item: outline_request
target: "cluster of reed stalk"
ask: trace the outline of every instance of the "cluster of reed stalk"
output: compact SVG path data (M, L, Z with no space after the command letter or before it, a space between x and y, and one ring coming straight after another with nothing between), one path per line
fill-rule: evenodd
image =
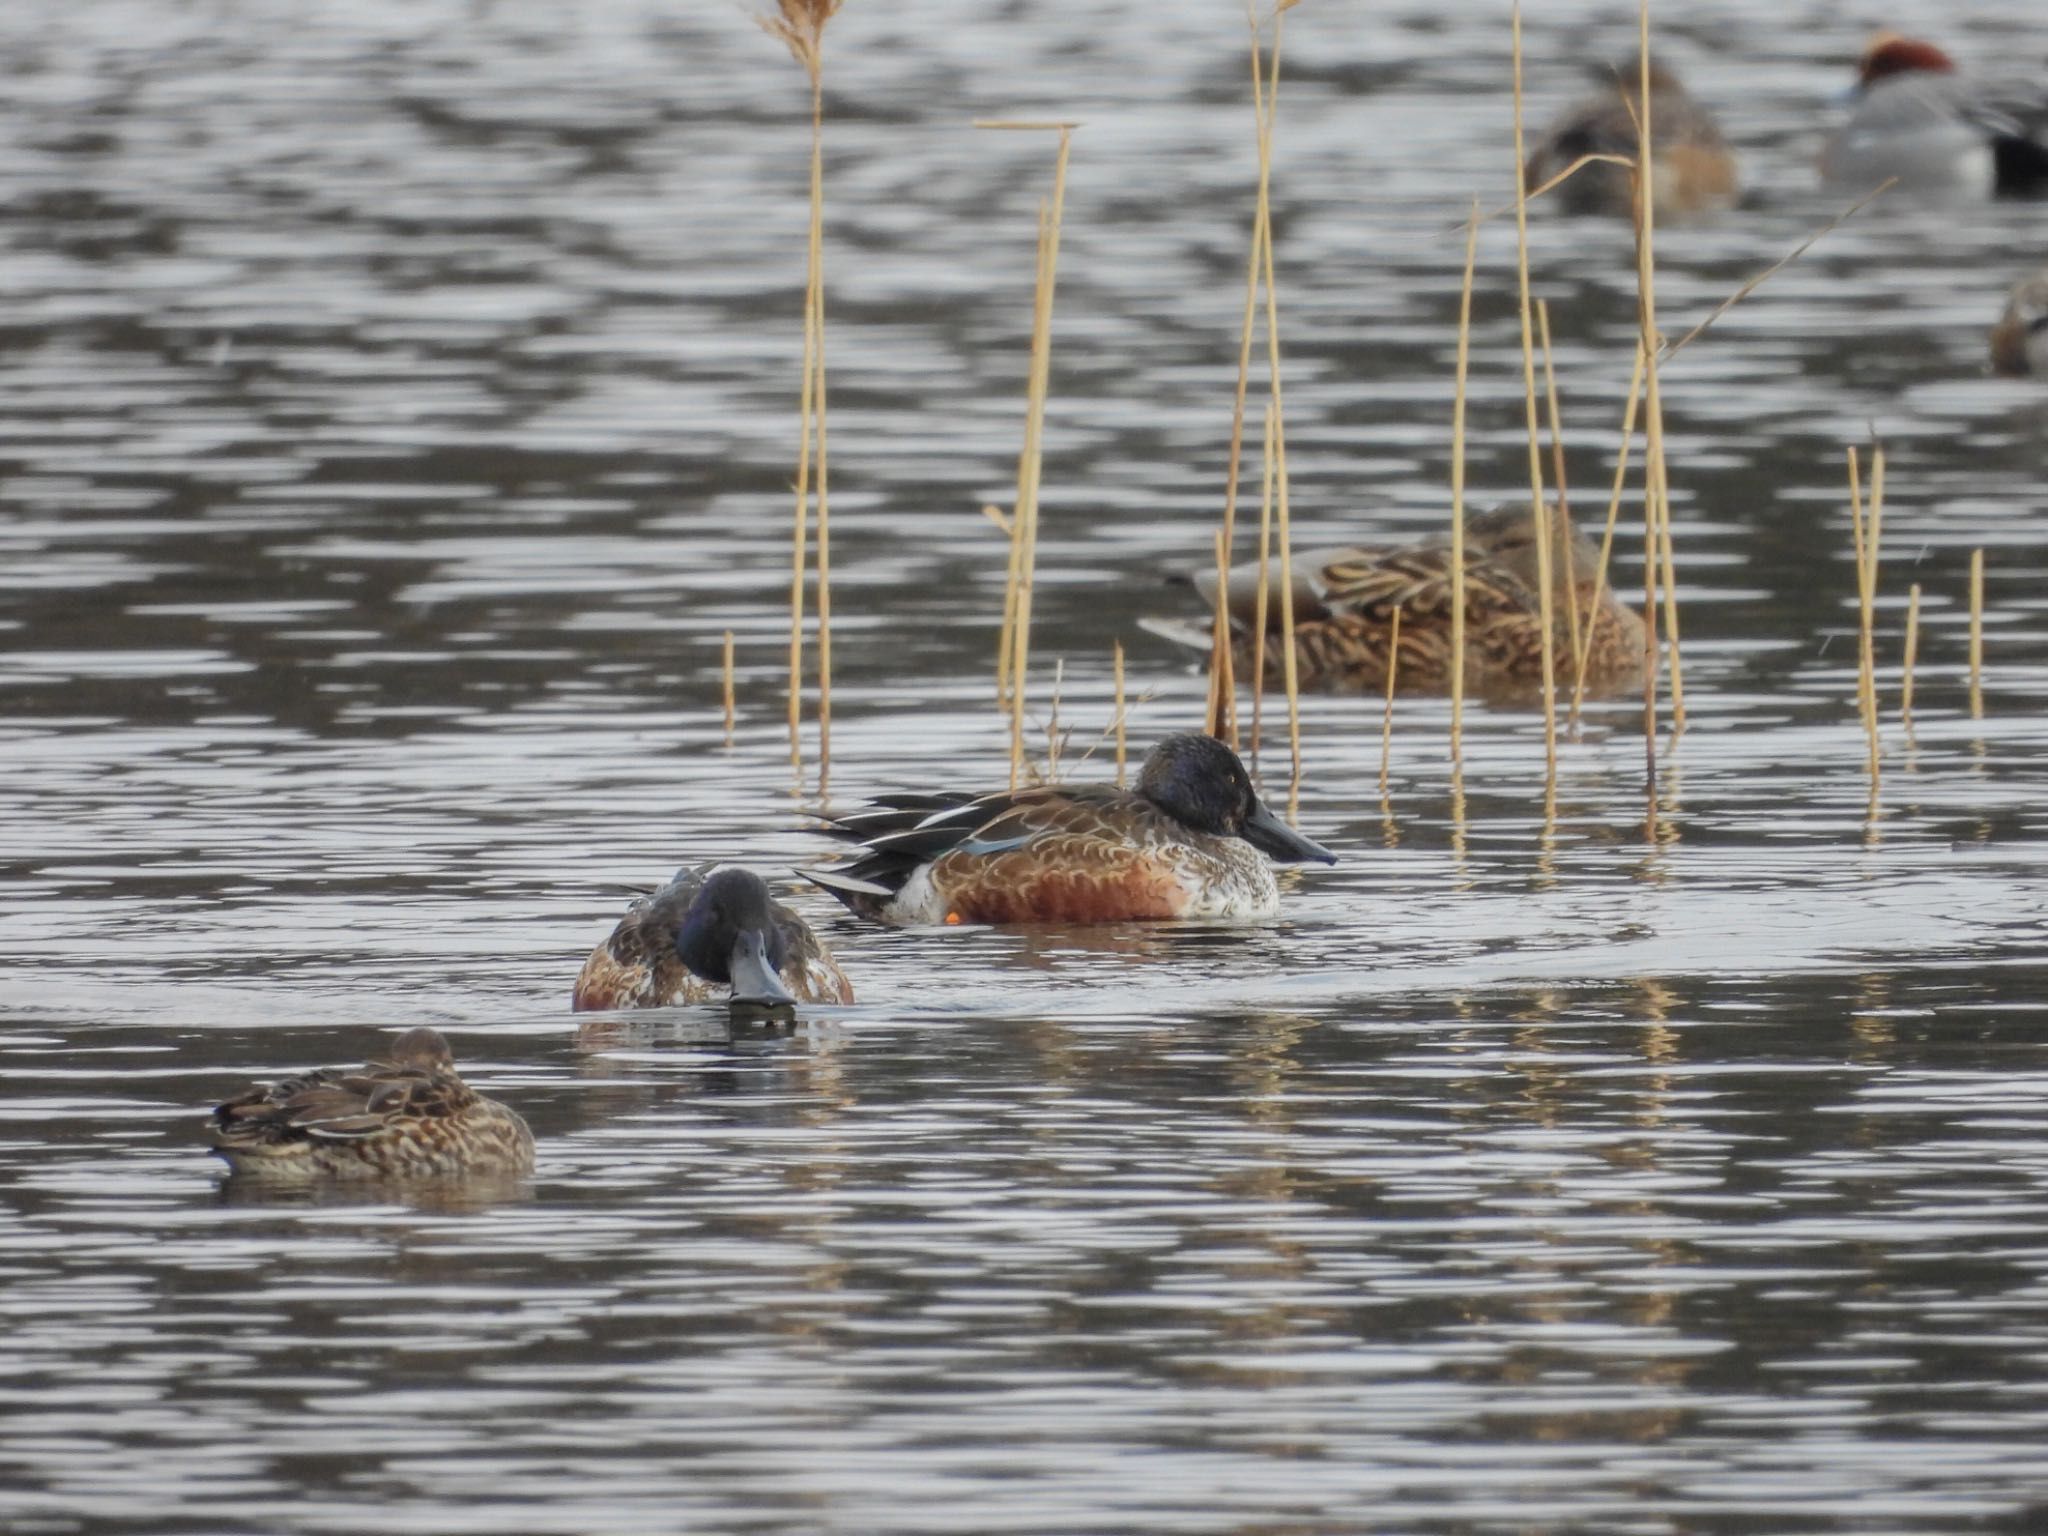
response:
M1262 304L1269 392L1264 414L1261 510L1252 626L1252 715L1248 742L1255 767L1260 755L1272 567L1277 523L1283 684L1287 703L1290 758L1290 815L1298 803L1302 770L1298 665L1292 578L1290 479L1287 471L1285 410L1271 211L1273 151L1286 14L1301 0L1277 0L1270 51L1265 49L1262 18L1248 0L1247 13L1258 166L1256 199L1243 309L1222 524L1216 538L1218 581L1212 621L1212 647L1206 729L1235 748L1240 746L1230 586L1254 343Z
M1039 208L1036 272L1024 446L1019 458L1015 506L1006 520L997 509L988 509L1010 538L1004 606L997 656L997 700L1008 716L1010 731L1010 786L1017 789L1026 770L1025 725L1043 454L1043 430L1050 374L1051 326L1072 132L1079 124L1064 122L977 121L975 128L1008 131L1050 131L1058 134L1053 191Z
M1866 737L1867 763L1874 805L1880 781L1883 749L1875 663L1875 617L1885 489L1885 456L1881 443L1871 451L1867 497L1859 452L1852 446L1847 453L1847 469L1859 612L1857 696L1859 715ZM1982 718L1984 551L1979 547L1971 552L1968 583L1968 671L1969 705L1972 718ZM1910 745L1915 725L1914 709L1923 588L1915 582L1909 588L1902 651L1899 717Z
M777 10L757 18L764 29L783 42L807 76L811 90L810 208L800 412L802 429L795 484L788 698L791 765L801 771L804 612L811 507L815 501L816 531L817 653L820 794L824 792L830 764L832 655L831 631L829 472L823 291L822 46L826 26L838 12L844 0L777 0Z
M1569 721L1577 725L1587 688L1592 619L1601 606L1632 449L1640 423L1644 569L1642 687L1650 831L1656 826L1660 677L1668 661L1673 743L1685 728L1685 705L1661 382L1661 367L1770 277L1888 188L1882 185L1722 302L1678 341L1667 343L1658 329L1649 0L1639 0L1639 77L1628 103L1637 131L1636 155L1588 154L1538 187L1525 182L1522 7L1512 7L1517 292L1531 511L1537 558L1546 777L1554 793L1559 708L1550 501L1568 507L1562 414L1547 304L1531 292L1528 205L1593 162L1623 163L1633 170L1638 337L1597 561L1583 608L1578 598L1582 572L1565 570L1571 673ZM1240 746L1231 587L1255 340L1263 328L1268 379L1263 415L1260 513L1252 619L1249 753L1256 767L1260 753L1274 565L1279 569L1278 617L1290 754L1290 814L1298 802L1302 765L1285 406L1271 207L1274 141L1286 16L1301 0L1276 0L1269 46L1256 0L1247 0L1258 178L1242 318L1222 520L1214 540L1217 580L1205 721L1211 733ZM820 793L829 772L832 680L829 467L823 290L823 35L844 0L775 0L775 9L757 18L805 70L811 89L810 213L791 573L788 714L792 763L801 769L806 588L815 571ZM997 698L1008 720L1013 789L1026 773L1025 730L1053 308L1073 122L986 121L976 128L1055 132L1058 136L1052 191L1040 204L1025 427L1013 508L985 509L1009 539L997 659ZM1475 198L1468 219L1458 323L1450 471L1450 757L1455 771L1462 766L1466 630L1466 430L1474 283L1479 227L1489 219ZM1880 446L1872 453L1867 504L1856 452L1848 457L1860 618L1858 699L1874 786L1882 760L1873 631L1883 506L1884 457ZM1973 713L1982 713L1982 550L1971 566L1970 682ZM1382 726L1380 792L1387 804L1401 614L1393 617ZM1900 714L1911 730L1921 591L1915 584L1909 598ZM1125 779L1125 661L1120 643L1114 655L1116 781ZM725 734L730 745L734 726L733 635L724 636ZM1054 684L1051 762L1058 771L1058 683ZM1541 442L1548 426L1548 485Z

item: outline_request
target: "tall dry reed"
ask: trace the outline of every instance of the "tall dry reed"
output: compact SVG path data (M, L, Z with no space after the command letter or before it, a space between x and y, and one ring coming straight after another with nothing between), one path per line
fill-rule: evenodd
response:
M1539 408L1535 372L1535 343L1530 279L1526 182L1521 169L1524 165L1522 11L1518 0L1511 9L1513 92L1513 145L1515 158L1518 291L1524 379L1528 462L1531 490L1531 514L1536 541L1541 637L1541 691L1547 773L1556 773L1555 649L1551 539L1541 459Z
M823 219L822 128L822 47L825 29L841 7L842 0L777 0L776 10L756 18L765 31L782 41L810 80L812 113L809 222L802 383L799 395L802 431L796 482L792 564L788 718L792 765L801 765L804 588L808 561L808 516L812 490L812 456L814 440L818 440L817 490L821 547L829 541L825 462L821 438L824 397L822 225ZM821 684L820 707L822 774L829 761L829 567L820 563Z
M1066 122L977 121L975 128L1014 131L1054 131L1058 134L1053 193L1040 209L1024 447L1019 458L1017 500L1009 521L1010 540L1003 623L998 648L997 689L999 702L1008 709L1011 745L1011 788L1019 786L1025 766L1024 725L1042 469L1043 428L1050 374L1051 326L1072 133L1077 124Z
M1451 654L1450 687L1451 703L1450 756L1454 767L1462 764L1462 733L1465 686L1465 646L1466 642L1464 505L1466 484L1466 429L1472 305L1478 231L1481 220L1478 201L1474 197L1468 222L1458 326L1452 433L1451 500Z

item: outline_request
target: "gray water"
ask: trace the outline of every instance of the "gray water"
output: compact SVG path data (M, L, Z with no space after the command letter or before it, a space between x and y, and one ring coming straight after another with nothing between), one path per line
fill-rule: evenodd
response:
M1639 705L1600 703L1562 749L1551 819L1535 715L1475 705L1457 797L1440 700L1401 703L1383 812L1376 701L1310 699L1299 820L1346 859L1287 878L1286 918L1270 927L918 934L873 931L808 901L865 999L775 1035L691 1009L577 1028L568 985L631 891L704 857L777 871L816 855L817 742L793 774L781 721L807 136L802 75L735 5L80 0L0 10L0 1308L0 1526L19 1532L2025 1532L2048 1522L2048 1052L2041 1035L2044 392L1984 376L1984 334L2012 277L2042 260L2043 208L1871 208L1731 313L1667 373L1689 714L1647 839ZM1186 612L1162 573L1205 560L1220 504L1254 165L1239 7L1109 8L1058 0L850 0L827 42L836 662L832 795L1006 774L990 673L1005 546L978 509L1014 483L1045 138L973 132L973 117L1076 117L1046 450L1033 751L1058 663L1071 773L1104 776L1113 642L1129 650L1134 746L1200 718L1203 681L1135 619ZM1443 522L1462 213L1511 189L1505 8L1309 0L1291 16L1275 189L1299 541L1417 536ZM251 1078L368 1055L392 1027L443 1027L473 1080L533 1122L540 1166L513 1186L264 1199L222 1183L200 1135L204 1110ZM1675 334L1835 215L1810 167L1866 18L1746 1L1670 13L1664 49L1725 118L1751 187L1739 213L1660 234L1660 301ZM1555 318L1574 486L1592 503L1609 477L1634 328L1626 230L1538 213L1532 267ZM1525 485L1511 231L1482 240L1472 402L1475 500ZM1877 432L1890 456L1878 637L1886 758L1874 801L1854 704L1855 608L1842 454ZM1626 8L1546 3L1528 19L1530 117L1542 121L1633 35ZM1982 64L2048 53L2035 5L1889 8ZM1966 568L1989 561L1982 715L1965 679ZM1926 601L1914 730L1896 715L1909 583ZM718 652L737 633L738 740L723 747Z

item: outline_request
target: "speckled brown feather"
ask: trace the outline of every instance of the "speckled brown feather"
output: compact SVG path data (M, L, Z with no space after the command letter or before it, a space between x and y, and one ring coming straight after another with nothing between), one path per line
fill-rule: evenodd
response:
M1675 75L1652 60L1651 76L1652 188L1657 212L1665 216L1704 212L1732 206L1740 192L1734 157L1715 119L1685 88ZM1617 155L1633 160L1641 143L1635 105L1641 98L1634 60L1617 68L1610 83L1599 93L1576 104L1554 122L1528 156L1523 176L1532 192L1587 154ZM1583 166L1548 195L1571 213L1631 217L1634 203L1633 170L1629 165L1600 162Z
M239 1174L273 1178L442 1177L472 1173L522 1173L533 1168L533 1137L522 1119L508 1107L475 1093L458 1077L444 1040L432 1030L414 1030L395 1043L391 1058L358 1069L325 1068L253 1089L218 1106L208 1127L214 1146Z
M663 888L635 901L610 935L587 956L572 993L572 1011L605 1011L697 1003L724 995L729 988L689 971L676 952L674 935L711 866L683 872ZM851 984L832 955L801 916L780 902L773 908L787 946L787 960L780 975L784 985L798 1002L851 1004L855 999Z
M1449 547L1434 543L1403 548L1353 551L1320 568L1321 603L1296 628L1298 674L1306 687L1375 690L1385 687L1393 610L1403 614L1396 684L1403 692L1436 694L1448 690L1452 668L1452 592ZM1520 544L1496 557L1477 541L1466 565L1466 682L1477 692L1509 697L1541 687L1542 627L1537 589L1510 565L1528 562ZM1643 629L1638 616L1605 588L1586 628L1588 688L1597 693L1625 687L1640 676ZM1561 561L1569 544L1559 540L1554 666L1560 684L1571 685L1573 664ZM1270 634L1264 655L1269 683L1281 679L1283 661ZM1591 581L1579 581L1574 589L1583 624L1593 597ZM1252 660L1251 636L1239 632L1236 648L1240 666L1248 670Z

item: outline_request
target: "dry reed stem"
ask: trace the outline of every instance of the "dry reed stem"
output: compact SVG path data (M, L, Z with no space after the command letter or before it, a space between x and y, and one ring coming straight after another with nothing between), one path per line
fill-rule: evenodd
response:
M1636 163L1631 157L1610 153L1589 153L1579 157L1561 171L1535 188L1526 190L1523 194L1527 202L1532 202L1560 186L1586 166L1594 164L1610 164L1631 167ZM1484 216L1489 220L1503 215L1512 210L1513 203L1503 203Z
M1253 706L1251 745L1253 764L1257 765L1261 744L1267 624L1269 615L1271 542L1275 495L1276 454L1274 413L1269 401L1265 412L1263 441L1261 518L1258 551L1258 579L1255 593L1252 660Z
M800 772L804 585L808 553L808 519L817 400L818 361L821 342L817 327L822 308L822 81L820 39L829 9L813 17L808 31L798 25L799 17L813 14L796 0L783 0L784 22L761 17L762 24L784 40L812 81L812 138L802 386L800 390L801 441L795 496L792 567L788 705L791 762Z
M735 632L729 629L723 632L722 678L723 686L724 744L728 749L734 745L736 712L735 667Z
M1124 651L1120 640L1113 642L1113 724L1115 748L1115 784L1121 790L1126 782L1127 749L1126 742L1125 667Z
M1648 797L1646 829L1655 838L1657 817L1657 669L1658 655L1656 597L1660 549L1658 535L1660 472L1664 451L1654 283L1654 214L1649 32L1649 0L1640 0L1639 21L1638 144L1635 181L1635 226L1638 272L1640 345L1645 358L1645 496L1644 727Z
M1981 718L1983 714L1982 687L1983 655L1984 559L1984 551L1980 548L1972 550L1969 581L1970 614L1969 631L1969 669L1972 718Z
M1592 590L1586 612L1588 629L1606 593L1606 578L1616 532L1620 502L1625 482L1644 378L1645 355L1639 339L1621 430L1617 461ZM1589 650L1581 655L1575 677L1570 719L1575 726L1582 708L1587 679Z
M1525 163L1523 119L1523 70L1521 5L1519 1L1510 9L1513 61L1513 136L1518 192L1516 200L1518 287L1530 480L1532 489L1532 516L1536 540L1541 626L1541 652L1546 772L1556 772L1556 734L1552 554L1541 459L1539 411L1535 378L1535 351L1529 266L1527 202L1520 170Z
M823 796L830 769L832 661L830 576L831 572L827 382L822 283L815 292L815 329L817 338L815 420L816 435L816 576L819 756L819 794Z
M1277 464L1278 520L1281 567L1281 603L1283 638L1283 668L1288 710L1291 768L1289 799L1289 819L1297 817L1302 771L1300 709L1291 561L1291 542L1288 473L1284 413L1278 402L1278 378L1275 374L1274 432Z
M1536 309L1543 364L1552 455L1552 479L1561 511L1570 518L1559 390L1556 379L1547 301L1538 299ZM1574 562L1574 540L1566 540L1564 548L1564 588L1571 595L1566 603L1574 677L1584 671L1585 646L1577 597L1577 574Z
M1879 580L1885 487L1886 459L1883 445L1873 445L1869 501L1867 507L1865 577L1863 585L1867 593L1864 603L1861 651L1868 677L1872 772L1875 776L1881 751L1879 702L1877 692L1874 639L1876 598Z
M1236 749L1235 685L1229 617L1230 539L1225 529L1217 529L1214 540L1218 583L1213 620L1209 710L1206 719L1206 730Z
M1667 457L1663 452L1660 432L1660 446L1656 461L1658 528L1663 591L1664 631L1669 661L1674 744L1686 724L1681 641L1673 544Z
M1476 257L1477 232L1480 223L1479 206L1475 196L1467 229L1467 241L1460 302L1455 381L1451 479L1451 707L1450 756L1454 765L1462 763L1462 728L1465 685L1465 584L1464 505L1466 470L1466 423L1472 303Z
M1784 257L1745 282L1680 339L1665 346L1661 360L1668 362L1720 320L1726 313L1749 296L1773 276L1800 258L1824 237L1831 233L1897 182L1897 177L1888 179L1850 205L1838 216L1797 246Z
M1909 603L1906 621L1902 666L1902 686L1900 712L1902 725L1910 733L1913 727L1913 705L1920 622L1920 611L1922 592L1920 584L1914 582L1909 589Z
M1028 671L1045 406L1049 384L1051 323L1072 127L1058 124L1059 141L1052 198L1041 210L1030 371L1028 377L1025 446L1020 458L1018 503L1013 513L1011 565L1014 574L1006 599L1007 672L999 662L999 696L1007 689L1011 724L1011 788L1019 784L1024 766L1024 701Z
M1378 785L1383 811L1390 811L1390 760L1402 611L1398 603L1393 610L1391 619L1381 745L1381 756Z
M1060 761L1064 734L1060 728L1059 716L1064 676L1064 657L1056 658L1054 680L1045 731L1047 740L1047 768L1044 778L1047 783L1058 783L1060 778Z
M1279 338L1276 269L1268 206L1263 252L1270 393L1278 506L1282 588L1283 672L1288 703L1291 764L1289 817L1297 812L1301 772L1299 689L1291 571L1291 536L1289 482L1286 452L1284 399ZM1261 157L1270 163L1274 128L1277 118L1277 97L1285 13L1297 0L1283 0L1276 8L1267 97L1260 144Z
M1256 140L1259 166L1252 247L1249 255L1227 470L1223 527L1226 544L1234 547L1235 523L1242 468L1242 451L1258 288L1265 243L1270 236L1270 188L1272 125L1264 80L1260 22L1248 2L1247 18L1251 33L1250 67L1254 98ZM1218 598L1218 628L1212 660L1212 722L1215 718L1216 672L1232 672L1227 619L1227 578ZM1230 681L1230 743L1236 746L1234 675ZM1254 711L1256 717L1259 681L1254 677ZM1262 589L1267 576L1262 565L1259 576ZM1274 61L1277 79L1277 36Z
M1870 773L1874 781L1879 773L1880 745L1877 724L1877 707L1874 677L1873 613L1874 607L1874 526L1865 504L1857 448L1848 448L1848 477L1851 496L1852 528L1859 615L1857 694L1859 713L1867 737Z

